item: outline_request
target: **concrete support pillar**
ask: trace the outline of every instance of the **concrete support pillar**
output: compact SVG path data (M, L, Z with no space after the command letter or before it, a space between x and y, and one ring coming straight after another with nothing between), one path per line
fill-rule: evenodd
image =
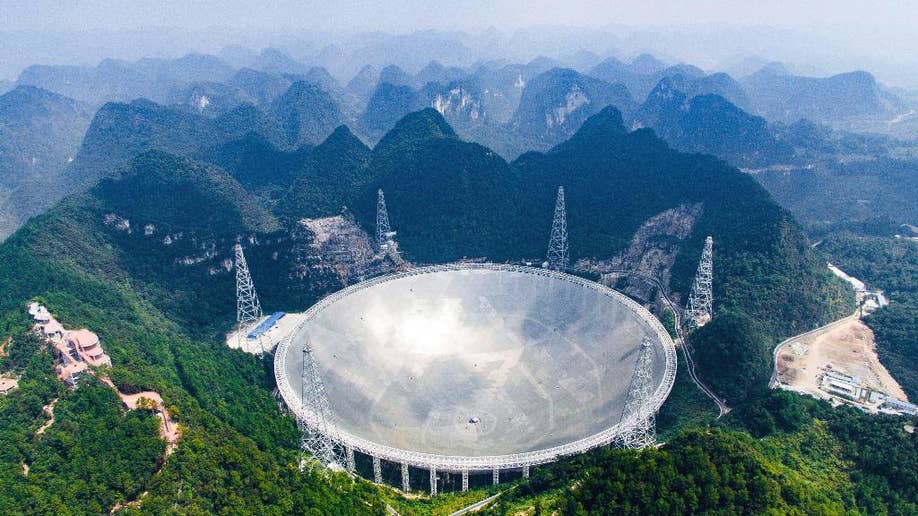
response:
M468 491L469 487L469 474L468 470L464 469L461 473L462 477L462 491L464 492Z
M401 478L402 488L403 492L407 493L410 489L409 473L409 469L408 464L403 462L401 465Z
M373 456L372 459L374 482L378 484L382 484L381 462L379 457Z
M432 497L437 495L437 472L435 467L430 467L430 494Z
M494 486L499 484L499 471L501 471L497 468L492 469L493 482Z
M348 473L354 474L356 470L356 465L354 451L351 446L346 446L346 466Z
M530 468L529 464L524 464L522 468L522 474L523 478L529 478L530 472Z

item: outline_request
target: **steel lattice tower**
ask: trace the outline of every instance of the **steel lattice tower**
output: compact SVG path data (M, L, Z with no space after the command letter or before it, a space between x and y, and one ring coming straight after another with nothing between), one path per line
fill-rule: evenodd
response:
M687 305L685 313L686 325L691 328L700 327L710 321L713 315L712 304L712 279L713 241L712 236L707 236L704 247Z
M379 188L378 193L377 204L376 233L376 240L378 247L382 248L386 244L390 237L391 231L383 190Z
M236 279L237 315L237 323L241 326L245 326L262 317L262 309L244 256L241 244L235 244L235 255Z
M619 437L620 444L623 448L638 449L653 445L655 441L655 414L651 406L653 394L653 363L654 351L652 343L648 337L642 338L640 354L636 363L621 419L625 426Z
M329 402L315 361L313 357L311 343L307 342L303 350L302 394L303 413L313 417L312 422L300 417L297 422L301 433L301 450L300 469L302 470L310 456L314 458L324 466L339 470L349 462L339 452L336 446L334 437L336 433L334 424L329 420L330 416Z
M567 268L569 264L569 255L566 216L566 209L564 191L563 186L559 186L557 196L547 257L547 262L548 268L558 270L563 270Z

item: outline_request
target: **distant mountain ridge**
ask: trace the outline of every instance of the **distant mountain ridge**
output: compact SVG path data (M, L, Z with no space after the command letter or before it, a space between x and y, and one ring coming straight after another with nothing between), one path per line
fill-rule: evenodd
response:
M860 71L840 74L824 78L803 77L775 72L769 69L764 69L744 79L743 84L749 93L753 109L766 118L779 121L793 122L803 118L819 121L834 120L863 116L877 116L887 110L888 102L873 76L866 72Z
M64 172L76 155L91 119L91 112L89 107L75 100L33 86L20 86L0 96L0 241L29 217L41 213L60 198L48 194L48 190L55 190L62 180Z
M793 148L777 139L764 119L750 115L720 96L712 94L692 96L680 89L684 84L669 78L664 78L651 93L646 101L635 113L635 124L653 129L673 147L684 152L698 152L717 156L737 166L762 166L778 163L788 163L795 157Z

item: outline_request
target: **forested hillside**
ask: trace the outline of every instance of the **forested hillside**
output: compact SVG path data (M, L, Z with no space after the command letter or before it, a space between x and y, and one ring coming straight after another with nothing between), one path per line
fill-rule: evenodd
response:
M434 109L408 115L370 151L343 127L298 159L260 144L226 148L220 154L227 169L156 151L142 153L116 174L35 219L0 246L0 311L14 343L3 367L22 374L21 389L0 401L0 415L13 421L4 434L3 483L17 488L1 494L1 507L60 506L43 482L64 483L70 474L59 461L35 459L53 434L77 449L99 449L85 428L112 427L107 447L138 450L138 462L130 464L132 483L105 488L105 496L87 497L77 512L103 512L144 492L142 512L314 512L335 514L380 513L392 502L404 514L425 514L431 502L409 502L343 477L296 473L297 432L291 420L281 415L271 395L270 363L225 348L221 335L233 324L233 282L227 263L234 242L241 238L266 309L303 310L322 294L293 272L297 258L289 221L299 216L336 215L346 202L367 229L372 229L375 190L385 188L393 227L407 259L433 263L471 256L501 261L543 256L557 184L568 187L572 253L577 257L610 257L621 251L643 220L681 204L703 203L705 209L692 236L682 244L671 287L681 293L688 289L704 235L716 238L715 320L692 337L704 376L740 414L761 406L771 346L784 335L817 325L850 310L842 289L834 283L792 219L749 177L715 159L675 153L649 131L627 132L616 109L606 109L588 120L574 137L545 154L531 153L510 164L485 147L463 142ZM663 473L675 469L672 492L702 464L712 472L699 501L696 507L725 511L753 502L764 510L843 508L867 510L867 502L915 504L915 493L898 484L866 499L832 495L826 486L807 496L814 473L791 471L806 449L780 454L751 440L740 430L714 432L699 443L699 430L674 439L647 467ZM112 378L124 391L157 390L185 431L177 452L161 465L154 459L160 451L149 416L116 412L117 402L98 388L69 392L47 377L51 356L30 351L23 311L25 301L39 296L67 326L87 326L98 332L113 360ZM602 452L539 470L531 485L519 491L523 504L549 486L561 497L567 483L545 478L573 479L597 470L597 488L609 474L636 485L651 470L626 467L639 456L634 452ZM33 433L46 418L40 408L59 394L64 408L98 399L99 412L77 416L65 409L44 438ZM112 476L128 466L119 460L86 463L83 476ZM269 178L277 192L287 180L289 192L274 206L253 185ZM841 487L854 493L861 464L837 466ZM564 496L564 507L604 507L608 500L590 501L583 492ZM620 507L651 507L610 489ZM263 177L237 165L262 156ZM22 463L41 465L34 475L22 476ZM818 456L819 465L836 460L835 451ZM821 441L830 448L842 446L838 436ZM772 424L787 414L776 410ZM571 467L577 474L553 473Z

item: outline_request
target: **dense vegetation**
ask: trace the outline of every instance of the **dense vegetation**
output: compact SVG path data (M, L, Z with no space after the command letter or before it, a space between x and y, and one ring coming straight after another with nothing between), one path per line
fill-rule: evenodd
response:
M69 162L76 154L91 117L91 112L81 103L45 90L30 86L21 86L0 96L0 241L29 217L51 206L57 199L47 195L46 190L60 181Z
M685 430L663 446L637 453L607 448L536 470L530 481L503 496L489 512L495 514L533 510L538 514L657 514L711 513L716 514L839 514L843 513L888 514L913 514L918 508L918 438L904 430L902 418L869 416L849 407L833 409L826 404L781 391L766 395L718 428Z
M809 168L757 172L755 176L781 204L793 212L799 221L815 231L825 233L844 224L861 223L885 218L887 228L884 234L891 234L895 227L904 223L913 223L918 217L918 161L907 159L878 158L847 163L821 162Z
M13 336L13 344L2 366L21 376L21 388L0 400L2 459L0 484L15 488L0 490L0 505L5 513L105 513L117 502L128 502L144 491L143 510L155 515L167 512L258 514L275 513L382 513L370 486L342 478L310 473L298 475L295 468L297 433L291 420L281 417L270 391L273 381L267 364L213 342L192 341L128 287L91 277L66 265L42 262L16 246L15 238L0 248L0 288L3 292L0 310L8 315L2 332ZM112 392L89 383L71 394L50 374L51 356L25 334L26 324L21 300L40 294L58 318L68 326L87 326L98 332L115 365L110 373L115 383L128 392L151 389L162 393L170 411L184 430L180 447L163 466L159 463L163 446L156 433L156 421L141 412L122 414ZM56 420L44 436L34 436L35 429L44 421L41 406L60 394ZM22 476L21 461L33 465L28 477Z
M374 192L385 188L392 221L408 257L423 262L482 255L499 261L543 254L555 188L562 182L568 189L572 250L576 257L615 255L645 219L680 204L704 203L704 212L692 237L682 243L671 286L680 293L688 289L704 234L716 236L716 319L693 338L702 371L735 408L756 407L770 367L770 347L783 335L811 327L848 311L843 292L830 278L792 219L750 178L714 159L674 153L648 131L626 132L617 111L609 109L594 116L574 138L547 154L529 154L509 164L485 147L461 141L436 111L428 110L407 117L370 152L343 129L300 161L257 144L228 152L228 163L255 163L247 150L303 168L292 171L265 165L264 174L293 179L299 185L275 204L241 184L268 184L257 174L247 176L160 152L143 152L118 174L35 219L0 246L0 313L9 319L3 333L13 335L16 350L27 326L21 314L26 300L39 296L67 326L86 326L99 333L114 362L111 378L125 391L158 390L185 431L180 447L164 464L158 464L154 421L142 413L123 414L103 387L65 393L56 381L36 376L17 362L5 365L23 376L22 387L5 399L0 412L16 420L5 443L24 451L3 461L4 482L23 482L19 460L41 449L44 438L28 437L44 418L39 408L59 393L61 407L80 407L82 396L92 396L102 407L84 415L81 428L124 428L103 445L122 450L137 449L143 461L102 464L86 461L86 474L134 479L88 501L83 511L100 512L147 492L140 510L150 512L313 513L381 513L391 496L368 484L321 473L296 474L297 431L291 420L281 415L271 395L273 385L270 364L225 348L221 336L233 321L232 276L223 264L237 238L243 239L263 303L269 308L303 309L323 293L295 273L297 253L289 227L278 229L278 219L338 213L338 203L349 202L365 227L372 228ZM705 425L695 410L705 403L683 376L679 390L660 416L673 445L660 451L659 470L671 472L670 491L713 467L694 503L663 497L672 506L726 511L754 501L763 509L856 507L843 497L800 495L805 478L775 466L794 457L776 460L738 430L678 434L678 427ZM596 452L625 483L646 481L649 469L624 469L636 461L634 452ZM40 488L30 495L0 493L4 506L19 510L23 503L56 503ZM428 502L400 503L404 515L435 510ZM583 458L556 467L583 470L584 480L593 470ZM71 442L90 450L104 446L80 434ZM621 499L610 489L623 511L652 501ZM904 488L895 486L881 504L897 496L912 504ZM65 466L49 466L54 482L68 477ZM131 231L105 217L111 213L130 221ZM573 496L572 507L606 503ZM32 353L42 361L46 377L50 357ZM347 157L345 174L338 176L341 157ZM786 414L769 416L776 426ZM15 410L20 397L32 401Z
M901 385L911 400L918 399L918 243L907 240L840 234L824 240L820 247L844 270L875 288L883 289L890 300L890 305L866 318L866 322L875 333L880 359Z

